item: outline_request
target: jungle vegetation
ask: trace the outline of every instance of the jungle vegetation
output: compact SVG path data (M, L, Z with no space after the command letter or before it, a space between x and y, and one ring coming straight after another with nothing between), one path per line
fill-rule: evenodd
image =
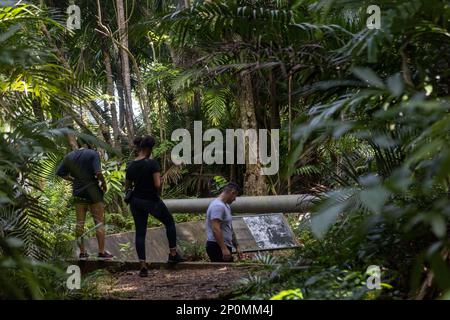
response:
M423 299L450 298L449 237L450 201L450 3L442 0L376 0L381 10L381 29L367 28L367 8L373 1L347 0L152 0L84 0L68 1L43 0L37 1L5 1L0 10L0 297L26 299L73 298L64 286L64 261L70 250L67 244L73 237L74 218L69 185L54 176L57 165L70 149L63 136L70 130L93 143L101 154L109 189L106 195L108 233L132 230L134 225L122 198L125 163L130 159L132 139L137 135L151 134L158 140L155 155L163 169L163 198L210 197L224 181L235 181L242 185L244 195L316 194L321 199L302 220L289 219L302 247L280 260L267 255L256 258L267 266L269 277L256 274L248 279L235 298L269 298L283 292L280 298L327 299ZM177 166L171 162L171 132L179 127L192 130L194 121L202 121L204 128L280 129L280 172L273 176L262 176L259 171L261 164L223 165L190 164ZM367 290L365 269L371 265L382 267L382 289ZM73 3L81 8L81 29L67 28L67 9ZM179 215L177 221L190 220L189 216Z

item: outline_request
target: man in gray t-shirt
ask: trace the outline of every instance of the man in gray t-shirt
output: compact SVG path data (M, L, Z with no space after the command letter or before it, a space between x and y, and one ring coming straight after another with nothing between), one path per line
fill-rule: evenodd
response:
M233 245L240 258L241 255L232 226L232 218L230 204L235 200L239 190L239 188L237 184L230 182L222 189L221 195L209 204L206 215L206 237L207 235L206 251L212 262L233 261L231 254Z

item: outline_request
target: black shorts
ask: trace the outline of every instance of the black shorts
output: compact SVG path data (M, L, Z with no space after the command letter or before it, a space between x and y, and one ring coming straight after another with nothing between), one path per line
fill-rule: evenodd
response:
M103 197L104 195L103 191L98 186L94 186L86 189L80 192L77 192L74 196L74 201L75 203L84 204L93 204L97 203L102 202L104 201Z
M206 250L207 254L211 261L212 262L224 262L222 251L220 247L216 242L212 241L207 241L206 246ZM230 254L232 251L232 247L227 246L228 250L229 248ZM232 262L233 260L232 258L231 261L226 261L228 262Z

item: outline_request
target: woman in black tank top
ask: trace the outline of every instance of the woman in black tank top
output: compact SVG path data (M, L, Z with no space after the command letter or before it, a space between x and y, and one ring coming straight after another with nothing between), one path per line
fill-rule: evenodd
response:
M159 196L161 185L160 167L157 161L150 158L155 141L150 135L142 138L136 138L134 142L136 150L136 159L129 164L126 170L126 177L125 186L126 190L132 189L132 194L130 202L130 207L135 224L136 232L135 242L137 254L141 264L140 276L145 277L148 273L146 262L145 241L146 233L147 229L148 215L151 214L165 225L169 246L169 252L168 263L177 263L185 260L177 253L176 234L176 229L174 220L164 203Z

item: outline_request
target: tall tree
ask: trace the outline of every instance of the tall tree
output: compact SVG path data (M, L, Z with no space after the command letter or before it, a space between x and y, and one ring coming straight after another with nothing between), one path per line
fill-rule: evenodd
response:
M113 128L114 146L116 149L120 149L120 135L118 119L116 106L115 101L114 85L113 78L110 55L108 49L104 48L103 52L105 68L107 80L107 93L112 100L107 100L107 104L111 113L112 125Z
M118 120L117 111L115 103L115 98L114 87L113 76L112 72L111 59L108 47L106 43L106 38L102 43L102 50L104 62L107 83L106 87L106 91L110 98L106 101L106 105L111 115L112 124L113 132L113 144L115 149L119 151L120 145L120 134ZM98 23L100 28L105 28L103 21L102 8L99 0L97 0L98 14Z
M129 143L132 144L132 141L135 134L134 114L133 109L132 99L131 76L128 53L128 34L127 23L125 17L125 9L123 0L116 0L117 12L117 20L119 35L119 41L120 45L119 49L121 61L122 77L123 84L124 88L125 112L125 120L128 131L128 135Z
M257 124L256 115L255 100L253 94L252 78L250 73L244 71L239 73L239 77L237 82L238 86L238 104L240 112L240 125L244 130L253 129L256 133L258 128ZM246 164L246 168L244 180L244 193L247 195L263 195L267 194L267 186L265 180L265 176L260 174L261 164L259 158L255 164L249 162L250 153L253 153L258 158L259 150L258 151L259 145L251 145L246 139L245 148L247 151L248 156L245 161ZM252 149L256 146L256 150Z

